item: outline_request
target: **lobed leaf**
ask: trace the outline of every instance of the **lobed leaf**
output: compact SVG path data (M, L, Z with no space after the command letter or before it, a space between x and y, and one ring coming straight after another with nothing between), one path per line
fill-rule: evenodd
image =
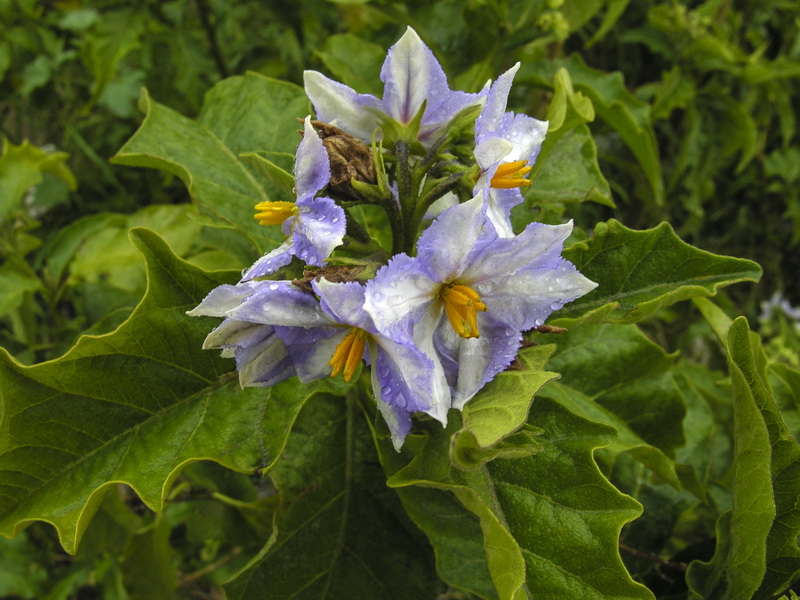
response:
M231 360L201 349L203 339L216 323L214 319L186 317L185 311L194 307L215 286L237 280L237 272L206 273L176 258L157 235L145 229L134 229L131 237L147 261L148 281L147 293L129 319L110 335L83 337L63 358L29 367L21 366L4 351L0 352L0 533L11 537L35 519L53 524L65 549L72 554L108 487L122 482L132 487L150 508L160 511L169 488L184 466L199 460L211 460L240 472L251 472L257 467L270 468L281 453L292 424L303 404L314 395L334 390L331 383L301 386L288 382L266 389L238 389Z
M299 141L296 119L310 114L310 107L303 90L295 85L250 73L244 76L227 78L207 93L203 109L197 120L193 121L150 99L146 92L141 93L140 106L146 115L140 128L112 159L112 163L160 169L176 175L184 182L194 202L201 211L217 220L219 226L230 227L244 234L261 253L272 248L284 240L279 228L259 226L253 217L255 203L269 200L280 191L272 182L264 179L238 155L245 153L268 152L293 154Z
M592 456L594 449L607 444L613 439L613 429L578 417L552 401L539 398L532 408L529 424L544 429L542 452L525 458L499 459L470 471L449 468L448 439L460 424L452 422L446 430L433 429L413 459L389 477L388 484L399 489L433 488L452 492L465 507L479 518L488 568L499 598L575 598L605 599L610 597L653 598L644 587L633 582L622 564L617 547L620 527L640 514L639 504L616 490L599 471ZM446 528L421 520L422 525L434 544L444 551Z
M641 320L660 309L693 297L714 295L718 288L742 281L757 281L762 273L760 267L752 261L717 255L692 247L679 239L669 224L663 223L652 229L641 231L632 231L613 219L605 223L598 223L593 238L566 248L562 255L572 262L584 276L600 284L595 290L565 306L552 317L551 323L567 327L580 323L608 322L631 323Z

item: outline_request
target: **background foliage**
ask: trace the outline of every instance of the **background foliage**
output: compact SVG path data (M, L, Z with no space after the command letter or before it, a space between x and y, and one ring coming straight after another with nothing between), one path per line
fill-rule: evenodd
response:
M490 598L776 598L798 587L800 380L800 282L800 155L794 99L800 94L800 23L795 2L549 0L229 2L225 0L142 2L0 0L0 347L0 534L0 584L2 598L222 598L223 582L229 598L283 597ZM570 332L540 336L520 357L520 370L503 373L444 431L432 424L396 455L367 398L332 381L299 389L239 390L229 362L199 348L214 320L183 318L214 284L236 281L238 272L278 240L252 220L251 205L284 192L259 169L259 154L289 168L297 140L295 119L311 111L300 86L303 68L318 69L362 92L381 93L378 75L384 53L408 24L413 26L441 60L454 88L472 91L521 60L509 107L550 121L550 130L515 222L575 220L578 227L566 256L601 287L551 318Z

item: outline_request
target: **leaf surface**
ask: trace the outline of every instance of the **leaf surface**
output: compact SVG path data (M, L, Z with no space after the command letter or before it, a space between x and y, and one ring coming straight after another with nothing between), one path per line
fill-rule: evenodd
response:
M243 76L227 78L208 92L203 109L197 120L193 121L154 101L143 91L139 105L146 115L141 127L110 161L117 164L160 169L176 175L184 182L195 204L221 226L235 229L245 235L260 252L273 248L283 240L279 227L259 226L253 217L255 203L270 200L279 191L272 182L263 178L238 156L243 153L272 152L293 154L300 139L297 133L297 119L310 114L310 107L302 88L252 73Z
M348 599L352 598L407 599L435 597L437 583L430 546L405 519L396 494L385 486L385 475L375 457L375 449L365 421L350 398L310 402L302 412L290 436L284 456L270 474L283 500L274 520L277 534L260 560L226 586L230 600L269 599Z
M551 317L551 323L568 327L580 323L602 322L631 323L641 320L660 309L693 297L714 295L718 288L742 281L757 281L762 273L760 267L752 261L717 255L690 246L677 237L669 224L663 223L652 229L641 231L632 231L613 219L596 225L594 237L563 250L563 256L572 262L582 274L599 284L592 292L568 304Z
M0 534L13 536L34 519L53 523L66 550L73 553L106 488L118 482L129 484L150 508L160 511L171 484L185 465L198 460L212 460L237 471L251 472L257 467L270 468L280 454L297 413L310 396L331 390L332 383L298 386L290 381L268 389L238 389L231 359L221 359L217 352L201 350L203 339L217 323L216 319L185 316L214 286L235 281L239 273L226 272L206 273L176 258L157 234L136 228L131 237L147 260L148 292L130 318L114 332L103 336L83 336L67 354L56 360L29 367L18 364L4 351L0 352L0 400L3 404L0 425Z

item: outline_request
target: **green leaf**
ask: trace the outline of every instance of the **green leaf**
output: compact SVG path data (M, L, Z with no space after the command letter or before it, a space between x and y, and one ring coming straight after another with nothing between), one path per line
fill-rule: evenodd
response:
M586 123L594 120L595 113L591 101L579 92L575 92L567 70L562 68L555 74L553 97L547 112L548 132L531 174L531 179L534 183L525 197L534 202L572 202L590 200L615 208L608 183L600 171L597 161L597 149Z
M41 288L41 281L32 273L21 269L11 262L8 262L0 266L0 317L19 307L23 302L27 293L34 292Z
M545 371L544 366L555 350L555 345L529 347L521 350L518 356L519 366L500 373L463 407L462 413L463 427L459 434L470 432L480 446L487 448L495 444L518 429L526 422L529 409L534 396L549 381L558 378L558 373Z
M72 553L108 487L120 482L129 484L151 509L160 510L171 485L184 466L199 460L211 460L242 473L272 466L282 452L289 431L300 408L313 395L333 389L333 381L301 386L289 381L268 389L238 389L231 360L201 349L203 339L217 323L215 319L186 317L185 311L196 306L213 287L238 280L238 272L205 273L176 258L157 235L141 228L132 231L132 239L147 260L148 292L130 318L110 335L82 338L64 357L28 368L18 364L4 351L0 352L0 400L2 404L0 427L0 534L11 537L35 519L53 524L65 549Z
M684 442L682 425L685 409L672 376L674 359L651 341L635 326L595 325L576 329L566 333L543 336L545 341L558 343L559 350L547 367L562 374L561 380L546 387L539 395L552 399L579 416L615 428L618 435L605 452L611 453L612 457L621 452L628 452L674 487L681 488L671 456Z
M578 323L603 322L632 323L640 320L667 306L693 297L714 295L718 288L742 281L759 281L761 268L752 261L717 255L695 248L683 242L677 237L669 224L663 223L652 229L641 231L630 230L613 219L596 225L594 237L565 249L563 255L575 265L582 274L600 284L595 290L564 307L552 316L552 324L568 327Z
M800 574L800 549L797 544L797 537L800 533L800 510L796 502L800 492L800 447L785 427L765 380L758 360L759 348L754 348L747 320L740 316L730 327L727 338L728 356L733 388L734 433L733 498L732 510L724 514L717 522L717 548L711 562L693 562L686 576L690 587L697 596L706 599L770 599L785 589Z
M621 72L607 73L590 68L584 62L580 55L575 54L566 59L550 61L531 61L523 65L518 76L519 81L527 78L531 83L552 87L558 69L564 68L568 70L575 88L587 96L591 101L598 116L616 130L639 162L650 185L655 203L659 205L664 202L664 187L657 142L649 111L649 105L639 100L629 92L625 86Z
M7 218L12 212L20 208L25 192L31 187L39 184L42 180L42 173L51 173L65 182L73 191L76 187L76 182L72 173L66 165L68 154L63 152L47 153L25 140L21 145L16 145L3 138L2 154L0 154L0 222Z
M141 10L133 9L124 9L115 11L106 11L89 34L84 37L85 42L82 51L83 59L94 78L91 90L91 96L85 110L87 111L92 107L115 76L120 62L130 53L138 48L140 44L140 38L145 30L145 15Z
M373 442L366 424L352 399L339 399L308 403L300 415L289 439L285 454L270 475L283 500L274 520L278 535L269 543L264 557L226 586L228 597L232 600L286 598L369 599L422 598L435 596L437 582L430 547L403 515L397 496L386 487L384 473L377 463Z
M335 34L327 38L323 47L316 53L337 81L344 83L359 92L380 95L383 87L379 78L381 67L386 55L386 51L382 46L366 41L351 33Z
M261 254L284 240L279 227L259 226L253 217L255 203L270 200L269 183L259 179L239 157L242 153L273 152L294 154L299 139L296 120L309 114L310 108L302 88L248 72L245 76L225 79L208 92L203 109L197 121L193 121L151 100L144 91L139 103L146 115L142 126L110 161L117 164L162 169L181 178L201 212L214 218L220 226L233 228L245 235Z
M451 491L463 505L478 517L483 534L488 567L500 598L542 597L604 599L615 597L651 599L652 595L642 586L633 582L622 564L617 547L621 526L640 514L640 507L635 501L619 493L600 472L592 456L594 449L609 443L613 437L613 429L582 419L549 400L537 399L532 408L529 424L544 429L542 452L529 457L495 461L471 471L451 469L447 458L450 435L460 426L456 421L443 430L433 428L422 449L412 461L389 477L389 485L399 488L422 486ZM446 536L446 529L440 525L436 530L438 538ZM450 420L458 421L458 413L453 413Z

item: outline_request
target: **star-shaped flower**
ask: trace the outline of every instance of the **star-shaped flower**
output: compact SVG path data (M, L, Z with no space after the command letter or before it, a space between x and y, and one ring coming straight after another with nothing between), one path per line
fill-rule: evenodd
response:
M465 203L448 209L431 224L418 241L416 258L399 255L379 271L366 292L365 310L371 315L379 331L389 337L411 337L427 355L433 358L437 375L446 377L452 388L452 406L459 409L489 381L512 362L520 346L522 332L542 324L553 311L594 289L596 285L578 272L573 265L561 257L562 244L572 231L572 223L556 226L533 223L517 236L501 237L487 214L485 199L480 195Z

